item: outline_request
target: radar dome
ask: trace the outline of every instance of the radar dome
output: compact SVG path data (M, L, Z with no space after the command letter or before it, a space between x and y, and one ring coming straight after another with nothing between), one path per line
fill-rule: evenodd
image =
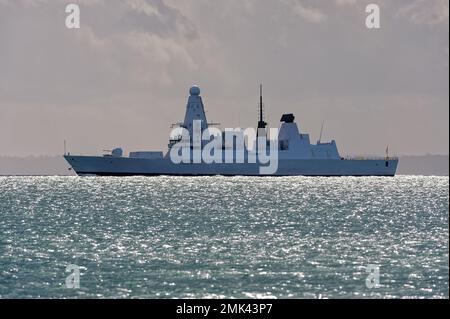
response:
M192 86L190 89L190 95L196 96L200 95L200 88L197 86Z

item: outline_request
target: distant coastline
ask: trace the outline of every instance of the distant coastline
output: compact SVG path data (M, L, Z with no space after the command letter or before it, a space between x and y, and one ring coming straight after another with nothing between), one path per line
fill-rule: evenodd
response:
M6 156L4 157L0 156L0 176L75 176L75 174L67 168L69 167L62 156L39 156L17 157Z
M70 170L67 164L61 156L40 156L16 157L0 156L0 176L75 176L74 172ZM399 156L400 160L397 175L449 176L449 155L418 155L414 156Z
M444 176L449 176L449 155L422 155L420 156L400 156L399 164L397 172L398 175L407 175Z

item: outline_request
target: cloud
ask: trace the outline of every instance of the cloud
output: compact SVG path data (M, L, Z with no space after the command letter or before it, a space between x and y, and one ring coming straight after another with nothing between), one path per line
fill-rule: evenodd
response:
M133 10L140 12L142 12L148 16L159 16L160 14L157 8L148 2L144 0L126 0L125 3L129 5Z
M448 0L414 0L398 9L397 16L401 17L406 18L414 23L418 24L433 25L444 24L448 24L449 18L449 4Z
M188 73L197 69L199 61L208 50L205 46L205 42L198 38L194 25L176 9L167 6L160 0L145 1L141 0L113 1L79 1L81 9L81 30L69 30L65 28L65 1L23 1L3 3L0 15L1 24L0 33L0 67L2 71L0 78L0 101L30 101L50 103L61 103L69 98L72 102L87 101L91 99L106 98L115 94L134 94L152 88L155 92L172 84L178 73Z
M394 1L378 0L382 10L382 28L373 33L365 27L365 4L372 1L336 0L332 1L274 0L78 0L81 10L81 30L68 30L65 26L65 0L0 0L0 144L6 154L53 153L59 150L60 141L67 138L75 151L91 153L108 146L122 145L131 148L165 147L169 124L182 118L188 88L193 83L201 86L209 118L227 125L255 125L255 109L259 82L264 84L267 116L271 125L276 125L283 112L295 113L302 129L315 133L322 119L327 119L328 132L350 153L370 153L389 139L394 151L409 153L448 153L448 16L442 13L449 5L441 1L398 0Z
M313 23L321 23L327 20L327 15L322 12L316 8L314 8L310 6L303 5L302 3L298 1L293 6L293 11L301 17L307 21Z
M349 5L353 5L357 3L357 0L336 0L336 2L337 4L342 6Z

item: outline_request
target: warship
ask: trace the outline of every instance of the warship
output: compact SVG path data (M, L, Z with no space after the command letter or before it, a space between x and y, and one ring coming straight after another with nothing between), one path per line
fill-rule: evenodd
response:
M132 151L125 155L122 148L118 147L105 154L93 156L75 155L65 152L64 157L76 174L80 176L155 176L159 175L186 176L208 176L215 175L234 176L238 175L247 176L395 176L399 158L389 156L387 150L385 156L366 158L342 157L339 153L336 141L322 142L320 137L316 144L311 143L309 134L301 132L292 113L282 115L279 128L268 130L263 114L262 86L260 88L259 113L255 140L247 137L243 129L235 129L231 140L217 128L214 123L208 123L199 87L193 85L190 89L183 122L176 124L177 134L169 136L168 151ZM206 154L211 156L201 156Z

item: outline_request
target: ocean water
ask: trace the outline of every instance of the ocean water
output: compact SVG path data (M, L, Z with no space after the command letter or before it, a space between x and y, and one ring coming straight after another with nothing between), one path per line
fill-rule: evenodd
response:
M0 177L0 298L303 298L449 298L449 177L414 177L398 176L394 178L230 177L152 177L148 178L46 177ZM78 289L77 282L77 269L80 273ZM66 284L68 275L73 280ZM67 269L68 264L76 267Z

